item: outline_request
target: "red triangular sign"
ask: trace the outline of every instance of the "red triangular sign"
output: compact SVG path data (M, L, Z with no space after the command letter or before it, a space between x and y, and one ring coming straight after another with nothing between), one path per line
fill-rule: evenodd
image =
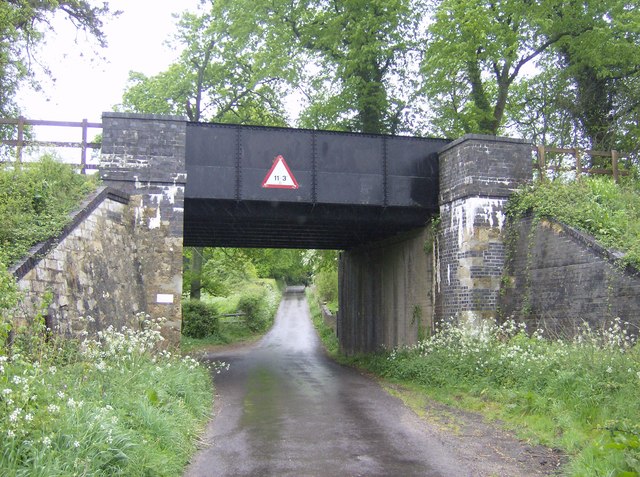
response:
M279 154L274 160L273 164L262 183L262 188L298 189L298 184L295 178L291 172L283 156Z

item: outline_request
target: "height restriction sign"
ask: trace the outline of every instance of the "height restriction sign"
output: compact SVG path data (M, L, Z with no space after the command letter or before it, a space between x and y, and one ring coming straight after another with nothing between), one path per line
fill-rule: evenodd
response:
M298 184L295 178L291 172L283 156L279 154L274 160L273 164L262 183L262 188L298 189Z

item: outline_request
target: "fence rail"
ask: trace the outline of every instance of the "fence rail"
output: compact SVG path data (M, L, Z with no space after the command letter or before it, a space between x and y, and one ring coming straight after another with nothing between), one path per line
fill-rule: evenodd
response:
M67 121L37 120L32 120L21 117L16 118L0 118L0 125L10 125L17 126L17 139L1 139L0 143L10 146L16 147L16 159L19 163L22 162L23 147L34 145L48 147L78 148L81 150L80 165L82 173L89 169L95 169L98 167L93 164L87 164L87 149L100 149L101 143L87 142L88 132L88 128L102 128L102 123L89 122L86 118L79 122ZM25 139L25 126L43 126L64 127L81 128L81 142L67 141L42 141Z
M622 176L628 175L629 171L620 168L619 160L620 158L618 151L614 150L610 151L602 151L586 150L578 148L559 148L540 145L533 148L537 155L537 161L536 165L539 173L540 180L543 181L547 179L547 171L562 172L571 172L575 171L577 179L584 174L612 175L616 184ZM549 164L547 160L547 154L568 154L574 157L575 162L575 166L558 166ZM583 160L584 156L599 157L607 157L611 158L611 168L593 167L583 167Z

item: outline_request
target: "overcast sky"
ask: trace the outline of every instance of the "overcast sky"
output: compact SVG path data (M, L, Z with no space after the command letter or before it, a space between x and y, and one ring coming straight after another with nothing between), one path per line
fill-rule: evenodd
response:
M56 32L47 34L47 42L38 54L38 59L52 70L52 80L38 74L43 90L37 93L25 88L19 93L18 101L25 117L32 119L79 121L85 118L91 121L100 121L102 111L112 111L114 105L120 102L130 70L140 71L148 75L162 71L177 57L176 53L166 48L163 43L175 31L173 13L179 13L188 9L195 10L199 0L109 0L111 9L123 11L120 16L107 22L104 29L109 44L107 50L99 50L82 32L78 33L69 22L55 21L54 26Z

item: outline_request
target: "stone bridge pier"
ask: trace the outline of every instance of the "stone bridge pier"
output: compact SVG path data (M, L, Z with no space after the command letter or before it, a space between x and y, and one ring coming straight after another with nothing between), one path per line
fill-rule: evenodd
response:
M133 209L134 233L138 259L144 290L144 302L137 308L145 311L153 318L166 318L163 333L170 343L177 344L180 338L182 278L184 192L186 181L185 150L186 146L186 121L182 117L112 113L103 113L103 140L99 171L103 183L131 195L130 205Z

